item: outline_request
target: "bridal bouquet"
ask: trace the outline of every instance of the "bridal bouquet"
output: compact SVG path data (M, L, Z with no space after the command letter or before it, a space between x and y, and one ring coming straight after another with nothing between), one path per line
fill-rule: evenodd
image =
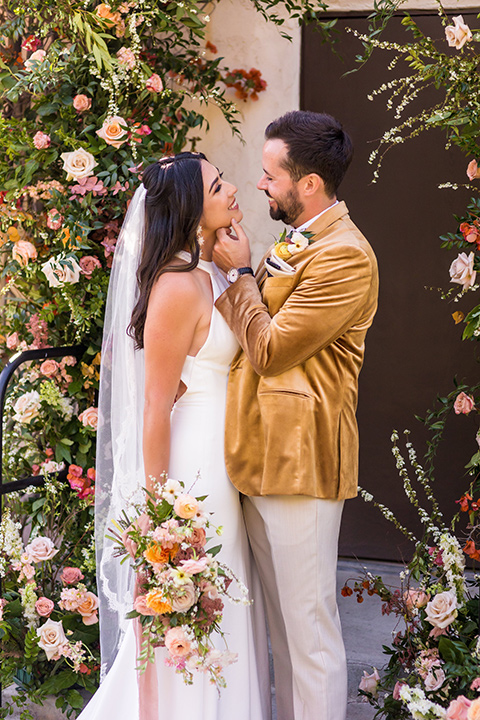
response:
M136 589L133 609L127 617L140 621L142 634L142 650L138 659L140 672L145 672L148 662L154 661L154 648L160 646L165 647L168 653L165 662L183 676L185 684L192 684L194 671L209 673L211 682L219 688L226 685L222 670L237 660L237 655L231 652L218 650L213 643L214 632L222 636L221 623L225 597L236 603L249 604L246 588L227 566L215 559L222 545L207 549L207 532L212 526L210 516L203 507L205 497L195 497L185 492L183 483L164 476L161 482L156 485L155 496L146 491L146 502L135 506L136 516L133 520L125 514L115 525L116 530L110 530L117 543L117 555L129 557L136 576ZM241 597L235 599L227 591L233 579L237 582Z

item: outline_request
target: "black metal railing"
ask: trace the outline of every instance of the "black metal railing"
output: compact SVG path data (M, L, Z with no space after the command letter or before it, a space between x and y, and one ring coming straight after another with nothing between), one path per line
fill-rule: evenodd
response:
M82 345L56 347L25 351L15 354L4 367L0 374L0 519L3 511L3 496L12 492L24 490L28 487L38 487L44 484L45 480L43 476L32 476L5 483L3 481L3 425L5 401L8 385L15 371L23 364L30 361L43 360L50 358L59 358L67 356L73 356L79 359L84 353L86 348ZM2 705L2 686L0 681L0 708ZM1 576L0 578L0 598L2 589ZM58 476L58 472L51 474Z

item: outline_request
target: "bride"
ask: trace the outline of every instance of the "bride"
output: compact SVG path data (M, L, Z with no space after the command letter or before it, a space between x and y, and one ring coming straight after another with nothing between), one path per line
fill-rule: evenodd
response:
M126 562L121 565L113 552L113 541L108 538L108 525L135 501L142 500L141 485L153 488L152 478L158 478L166 471L196 496L207 495L206 506L216 526L223 526L219 559L250 587L258 581L252 574L238 493L230 483L224 465L225 398L229 366L239 346L213 302L229 285L211 259L218 228L229 228L233 219L240 221L243 215L235 199L236 190L201 153L184 152L148 166L143 174L143 182L132 200L118 240L109 287L103 343L97 463L96 531L103 683L79 717L85 720L266 720L270 715L269 684L266 641L261 616L253 634L253 616L263 610L257 603L252 606L225 604L222 625L230 651L238 653L238 660L224 671L227 687L219 694L206 675L197 672L192 686L185 685L182 678L164 663L166 649L157 647L155 664L137 678L134 621L124 619L133 606L133 578ZM218 648L225 648L219 636Z

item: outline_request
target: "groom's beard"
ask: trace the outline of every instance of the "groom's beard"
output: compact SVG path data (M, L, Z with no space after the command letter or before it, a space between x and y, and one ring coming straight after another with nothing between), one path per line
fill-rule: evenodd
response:
M296 219L303 212L304 207L298 195L298 192L296 188L292 188L281 200L273 197L266 191L266 196L276 201L277 206L275 210L271 205L270 208L270 215L273 220L278 220L288 225L293 225Z

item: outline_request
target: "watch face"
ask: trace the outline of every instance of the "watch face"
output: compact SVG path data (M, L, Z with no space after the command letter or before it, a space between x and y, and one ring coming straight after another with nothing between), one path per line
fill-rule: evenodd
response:
M239 277L239 273L237 268L232 268L228 271L227 275L227 279L230 283L234 283L238 278Z

